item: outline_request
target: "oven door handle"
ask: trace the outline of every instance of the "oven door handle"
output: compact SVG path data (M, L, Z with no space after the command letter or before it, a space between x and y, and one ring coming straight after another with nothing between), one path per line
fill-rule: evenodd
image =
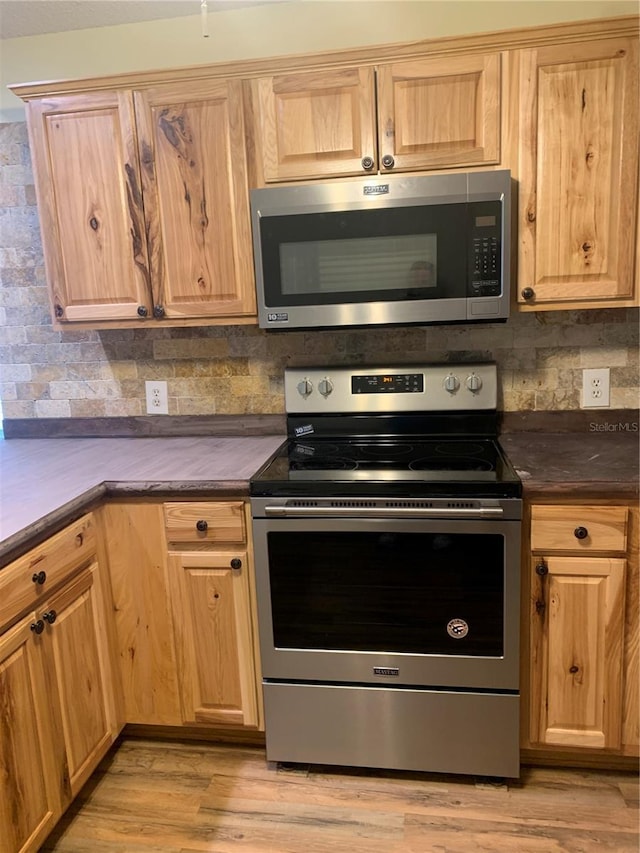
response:
M293 507L283 505L265 506L265 516L292 517L317 517L321 516L344 517L410 517L429 518L433 517L444 518L473 518L500 517L505 513L502 507L455 508L449 507L438 508L400 507L396 508L366 507Z

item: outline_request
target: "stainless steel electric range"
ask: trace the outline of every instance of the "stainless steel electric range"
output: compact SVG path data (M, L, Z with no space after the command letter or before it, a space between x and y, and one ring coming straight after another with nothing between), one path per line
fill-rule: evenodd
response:
M250 481L268 760L514 777L519 775L519 611L521 483L497 440L497 372L494 363L288 369L284 377L289 441Z

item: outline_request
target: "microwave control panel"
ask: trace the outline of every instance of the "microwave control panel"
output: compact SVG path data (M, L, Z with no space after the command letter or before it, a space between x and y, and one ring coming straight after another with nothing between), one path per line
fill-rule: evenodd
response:
M499 202L477 202L469 204L469 214L471 219L470 228L469 287L468 296L498 296L501 292L502 247L501 242L501 206Z

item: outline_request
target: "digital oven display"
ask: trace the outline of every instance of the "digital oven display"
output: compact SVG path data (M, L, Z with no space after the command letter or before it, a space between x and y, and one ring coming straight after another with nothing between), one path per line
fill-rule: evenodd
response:
M410 374L387 374L365 375L351 375L351 386L352 394L411 393L424 392L424 374L418 373Z

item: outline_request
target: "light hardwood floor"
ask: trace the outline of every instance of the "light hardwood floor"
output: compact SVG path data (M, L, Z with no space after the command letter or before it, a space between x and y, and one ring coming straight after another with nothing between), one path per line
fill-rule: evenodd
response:
M623 772L524 767L519 782L424 774L299 766L268 765L261 747L125 739L102 763L43 850L59 853L354 853L597 853L638 853L638 776Z

